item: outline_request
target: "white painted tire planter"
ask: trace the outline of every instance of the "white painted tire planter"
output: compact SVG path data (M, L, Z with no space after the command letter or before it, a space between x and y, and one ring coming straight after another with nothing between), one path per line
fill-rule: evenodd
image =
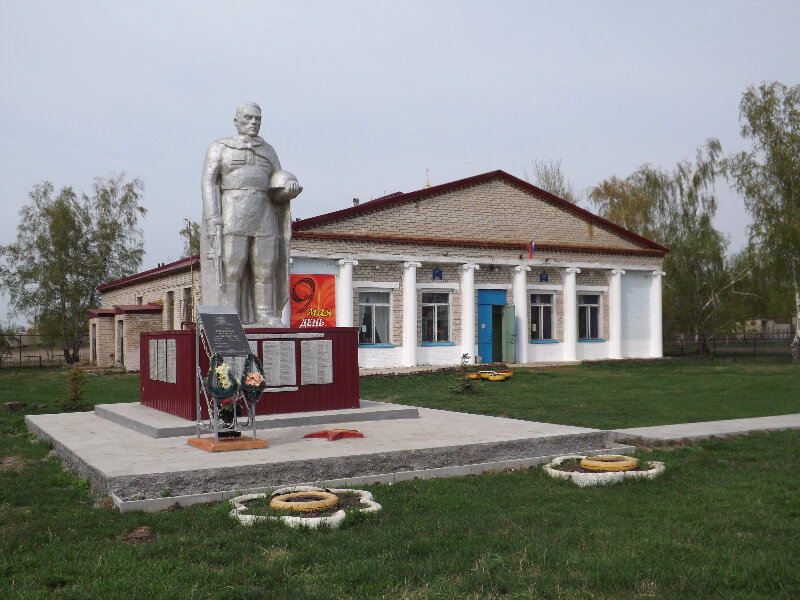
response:
M580 487L584 487L614 483L627 479L652 479L662 474L665 469L664 463L653 461L649 462L650 470L632 471L596 472L589 473L562 471L554 468L566 460L575 459L581 460L587 457L583 455L569 455L559 457L543 467L544 471L553 477L572 481Z
M243 525L250 526L259 521L280 520L292 528L305 527L313 529L322 526L337 528L345 520L346 512L342 509L327 517L312 517L288 515L275 516L247 514L246 502L254 499L265 498L275 495L299 492L321 492L328 491L334 494L351 494L360 496L360 501L364 508L355 509L360 512L369 513L381 510L381 505L374 501L371 493L363 490L347 489L327 489L311 486L295 486L277 489L271 494L262 493L248 494L229 499L234 508L229 513L232 518L236 519Z

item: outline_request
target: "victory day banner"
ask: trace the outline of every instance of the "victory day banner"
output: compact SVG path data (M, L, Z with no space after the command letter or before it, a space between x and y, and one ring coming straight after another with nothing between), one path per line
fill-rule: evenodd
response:
M309 274L290 274L290 327L336 327L335 300L335 275Z

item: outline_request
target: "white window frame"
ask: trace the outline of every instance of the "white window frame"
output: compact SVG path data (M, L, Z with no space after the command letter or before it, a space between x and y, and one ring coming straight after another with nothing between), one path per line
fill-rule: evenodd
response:
M359 330L358 335L359 339L358 342L359 346L378 346L393 345L391 340L393 328L392 318L393 294L390 288L381 286L369 287L358 287L358 300L357 304L358 316L358 326ZM373 307L372 326L372 342L361 342L362 313L361 310L362 305L361 298L361 294L366 294L369 293L385 293L388 297L388 304L374 302L362 304L365 306ZM388 311L387 326L387 340L383 340L379 342L375 342L375 331L376 333L374 310L374 306L386 306Z
M431 289L421 289L420 304L421 310L420 314L421 340L421 344L449 344L453 343L452 319L452 294L448 289L438 288ZM423 313L426 306L434 306L434 323L433 330L435 339L431 340L424 340L422 325ZM438 329L436 325L438 321L439 306L443 306L446 304L447 308L447 321L448 339L442 340L438 339ZM425 294L445 294L447 297L447 302L425 303L423 299Z
M590 290L582 289L577 292L577 308L578 312L577 317L578 337L578 341L595 340L603 339L602 333L603 329L602 317L603 293L597 290ZM584 310L587 314L587 327L591 333L591 320L592 308L596 308L596 323L597 335L593 337L582 335L585 333L581 329L581 314ZM582 298L586 296L597 296L597 303L589 304L582 302Z
M529 342L538 342L553 341L557 340L556 331L556 294L554 290L550 289L536 289L528 290L529 328L530 326L529 337ZM538 307L542 316L544 306L550 306L550 323L551 337L546 338L540 337L534 337L532 326L534 322L533 315L533 311L534 307ZM533 295L549 295L551 300L549 305L543 304L538 304L534 305L532 298Z

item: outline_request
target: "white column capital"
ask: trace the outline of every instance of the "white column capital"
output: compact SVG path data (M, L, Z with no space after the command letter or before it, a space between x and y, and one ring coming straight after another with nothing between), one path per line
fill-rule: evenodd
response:
M651 276L655 278L660 277L664 277L666 274L666 272L659 270L655 270L650 273Z
M475 271L480 270L480 265L473 263L466 263L460 266L465 271L470 269L477 270Z
M568 267L564 269L566 273L572 274L576 274L581 273L581 269L577 267Z
M627 272L623 269L615 268L617 269L611 269L609 272L610 275L615 276L619 276L623 275Z
M513 266L513 271L518 272L529 272L531 271L531 267L526 265L518 265L514 267Z
M408 261L403 263L403 267L406 269L417 268L421 268L422 264L420 262L414 261Z
M353 267L359 263L354 259L344 258L338 261L339 269L339 275L335 290L336 304L336 316L337 326L344 327L352 327L354 318L353 297Z

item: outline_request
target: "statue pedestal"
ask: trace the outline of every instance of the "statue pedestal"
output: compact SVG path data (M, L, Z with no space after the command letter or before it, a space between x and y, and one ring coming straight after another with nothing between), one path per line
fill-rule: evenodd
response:
M256 407L256 414L261 415L359 408L358 350L357 328L288 328L274 329L249 327L244 329L248 342L264 368L267 387ZM197 378L195 370L195 330L146 331L141 334L140 355L140 404L193 421L197 420L196 409ZM201 348L199 359L201 372L204 376L209 367L209 359ZM201 419L207 419L205 404L201 402Z

